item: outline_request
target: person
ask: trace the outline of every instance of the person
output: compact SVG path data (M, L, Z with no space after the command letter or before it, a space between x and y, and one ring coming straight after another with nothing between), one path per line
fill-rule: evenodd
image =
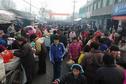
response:
M110 55L114 57L114 59L115 63L118 64L120 56L120 51L118 46L114 45L112 45L109 49L109 54L112 54Z
M7 47L7 42L5 38L4 40L4 35L5 35L3 31L0 30L0 45L5 46L3 47Z
M119 46L120 52L119 64L123 66L125 69L126 67L126 40L121 40L121 42Z
M77 36L75 32L76 31L71 31L69 34L70 41L73 41L71 40Z
M53 82L53 84L87 84L86 79L86 78L83 74L84 72L81 66L82 65L77 64L73 64L71 68L72 71L69 73L58 79Z
M53 64L53 80L54 80L60 77L61 71L61 64L63 60L63 58L65 54L65 46L63 45L64 44L59 42L60 38L57 36L55 36L54 41L55 42L51 45L49 54L51 63Z
M85 71L85 75L87 76L87 80L88 84L93 84L94 78L95 78L95 74L96 70L102 66L103 61L102 60L104 53L103 53L97 49L99 49L99 44L95 42L94 42L90 44L92 45L90 46L91 48L90 52L86 54L85 53L85 58L81 64L83 68Z
M25 39L26 38L21 37L16 39L20 46L20 49L14 52L14 55L18 57L20 57L21 63L23 66L25 70L27 79L27 83L25 84L32 84L33 76L34 78L35 66L35 62L33 53L32 49L30 45Z
M73 60L73 62L74 60L76 64L77 63L80 55L81 50L81 46L76 37L74 38L73 39L73 40L71 44L69 46L69 50L68 48L69 54L69 58Z
M51 43L55 42L54 41L54 39L57 33L56 29L54 32L53 30L53 33L50 37Z
M50 34L49 33L45 36L44 41L45 45L49 53L49 51L51 43L50 38Z
M81 54L78 60L78 64L82 64L83 60L84 62L85 56L87 56L87 55L90 51L91 50L90 46L86 45L84 48L84 51L81 51Z
M100 50L103 52L107 52L105 51L109 48L108 47L106 43L106 39L105 38L101 38L99 43L100 43L99 51Z
M65 34L66 33L61 32L60 39L60 43L61 41L64 45L66 49L67 43L67 38Z
M124 72L122 68L116 66L116 64L114 62L114 57L110 55L105 54L103 57L103 60L104 66L100 68L96 71L95 82L94 84L123 84L124 78Z
M31 41L34 41L35 43L36 55L38 55L39 60L38 65L39 63L39 67L38 74L41 75L42 75L46 73L46 61L47 51L45 46L44 43L43 43L41 38L37 37L37 35L36 34L32 34L30 37Z

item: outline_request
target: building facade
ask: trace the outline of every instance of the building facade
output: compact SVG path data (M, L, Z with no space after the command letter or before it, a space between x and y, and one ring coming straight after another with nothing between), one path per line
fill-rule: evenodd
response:
M91 25L95 25L97 28L104 29L104 30L107 29L114 27L117 28L120 23L120 21L118 20L113 20L112 17L113 9L116 7L114 6L120 3L125 3L126 1L126 0L89 0L91 1L86 3L88 4L86 5L79 10L81 11L79 12L82 18L88 18L88 20L93 24ZM83 8L83 10L81 9Z

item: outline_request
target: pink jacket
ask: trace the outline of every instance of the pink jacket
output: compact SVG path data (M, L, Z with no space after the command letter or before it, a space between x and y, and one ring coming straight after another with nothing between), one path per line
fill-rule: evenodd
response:
M81 46L79 42L75 42L77 43L71 43L69 47L69 56L73 57L72 58L72 59L76 59L79 58L81 50Z

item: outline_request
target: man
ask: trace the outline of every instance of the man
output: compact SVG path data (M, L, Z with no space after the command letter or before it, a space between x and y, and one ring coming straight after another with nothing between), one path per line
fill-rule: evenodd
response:
M85 55L85 58L82 63L82 66L85 71L85 75L87 76L87 80L88 84L93 84L93 82L95 77L95 73L98 68L102 66L103 61L102 60L104 54L100 51L98 50L99 48L99 44L95 42L91 43L91 47L90 45L91 49L90 52Z
M35 43L36 55L38 55L39 61L38 65L39 63L39 67L38 74L41 75L42 75L46 73L46 61L47 51L45 46L44 43L43 43L41 38L40 38L36 36L38 35L34 34L30 36L31 41L34 41Z
M53 33L50 37L51 43L55 42L54 41L54 39L57 33L56 29L54 32L53 30Z
M53 80L55 80L60 77L61 71L61 64L63 60L63 58L65 54L65 48L62 42L61 44L59 41L60 40L58 36L55 36L54 41L54 42L51 46L49 56L50 56L50 60L53 65L53 73L54 77L53 75Z
M104 65L104 67L98 69L95 76L95 84L123 84L124 78L124 73L123 68L122 70L119 66L118 68L114 62L114 57L110 55L104 55L103 59Z
M118 64L118 60L120 57L120 51L118 46L112 45L109 50L109 53L112 54L110 55L114 57L115 64Z
M53 84L87 84L86 79L86 78L83 74L84 72L81 66L82 65L77 64L73 64L71 68L72 72L68 73L69 74L65 75L62 77L54 81Z

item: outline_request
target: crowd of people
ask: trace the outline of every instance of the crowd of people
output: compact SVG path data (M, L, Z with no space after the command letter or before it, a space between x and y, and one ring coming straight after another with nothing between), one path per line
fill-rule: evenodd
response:
M41 75L46 74L46 57L49 57L51 62L53 66L53 76L52 83L55 84L126 84L125 80L126 66L126 36L118 32L113 29L113 31L108 33L98 30L94 32L90 31L82 31L78 32L74 30L55 28L43 28L33 27L29 26L31 27L21 29L17 32L12 32L7 35L4 32L0 31L0 52L3 52L5 48L4 47L8 49L19 49L14 52L15 56L19 57L22 64L25 70L27 79L27 83L25 84L31 84L35 74L35 70L36 66L35 62L35 58L38 57L39 61L38 62L39 69L38 70L38 74ZM64 59L67 59L66 65L69 69L68 74L61 76L62 61L64 61Z

